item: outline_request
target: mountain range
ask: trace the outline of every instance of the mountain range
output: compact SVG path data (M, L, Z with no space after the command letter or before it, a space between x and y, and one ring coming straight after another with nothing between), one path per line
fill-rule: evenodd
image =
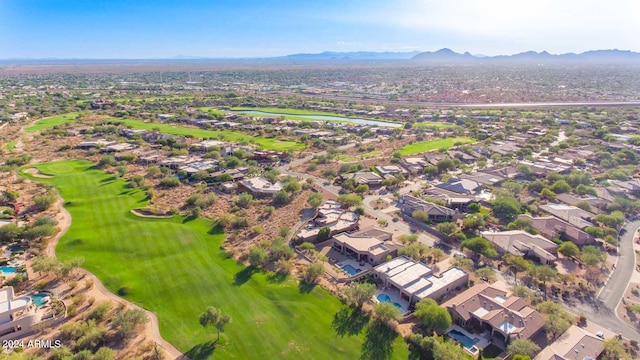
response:
M518 62L586 62L597 63L640 62L640 53L631 51L614 49L610 50L595 50L578 53L552 54L546 51L539 52L529 51L512 55L502 55L494 56L474 55L468 52L458 53L446 48L431 52L367 52L363 51L357 52L325 52L314 54L294 54L276 58L287 60L410 60L416 62L451 63Z

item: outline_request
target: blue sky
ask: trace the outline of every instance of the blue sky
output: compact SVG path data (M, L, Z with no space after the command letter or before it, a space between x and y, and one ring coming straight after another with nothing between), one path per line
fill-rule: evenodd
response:
M640 51L640 0L451 0L320 0L211 1L121 0L102 1L84 0L0 0L0 58L166 58L180 55L223 58L236 57L269 57L303 52L342 51L431 51L447 47L459 52L491 55L516 53L531 50L558 53L614 48Z

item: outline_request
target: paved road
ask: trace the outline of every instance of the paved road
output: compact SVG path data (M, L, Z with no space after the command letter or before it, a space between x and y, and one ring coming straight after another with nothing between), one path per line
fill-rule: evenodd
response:
M621 300L628 285L636 265L636 257L633 248L633 237L635 233L640 227L640 219L626 224L623 228L627 231L619 238L619 255L615 270L601 291L598 297L608 308L615 309Z

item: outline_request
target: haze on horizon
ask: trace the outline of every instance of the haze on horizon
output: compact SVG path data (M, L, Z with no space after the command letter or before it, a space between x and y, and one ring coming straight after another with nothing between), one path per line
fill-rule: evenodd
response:
M548 51L555 54L602 49L640 50L640 2L632 0L611 0L606 2L593 0L523 0L519 1L507 0L407 0L387 1L383 0L327 1L291 0L187 1L153 0L128 1L124 0L100 1L59 0L48 1L27 0L0 0L0 58L171 58L179 55L215 58L243 58L279 56L297 53L317 53L325 51L431 51L446 47L458 52L489 55L513 54L526 51Z

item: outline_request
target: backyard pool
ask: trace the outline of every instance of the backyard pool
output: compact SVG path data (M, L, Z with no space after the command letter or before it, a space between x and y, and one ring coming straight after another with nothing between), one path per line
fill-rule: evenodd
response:
M13 266L0 266L0 272L2 272L4 274L14 274L16 271L17 267Z
M386 302L393 303L394 306L402 311L402 305L396 302L392 302L391 298L386 294L378 294L377 297L378 301L382 303L382 302Z
M355 268L354 267L348 264L342 267L342 269L352 276L357 274L363 270Z
M33 302L37 307L41 307L49 302L50 298L50 294L44 293L36 293L38 294L34 294L30 295L31 298Z
M466 349L472 352L475 352L473 348L475 344L480 340L477 338L472 339L467 336L464 334L454 329L453 329L448 332L449 336L454 339L458 342L462 344Z

